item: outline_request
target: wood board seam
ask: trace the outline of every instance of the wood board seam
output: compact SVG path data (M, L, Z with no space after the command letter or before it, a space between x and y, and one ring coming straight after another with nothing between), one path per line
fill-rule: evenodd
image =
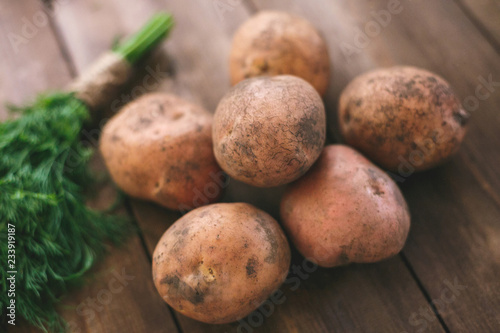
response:
M254 1L255 0L247 0L243 1L244 8L248 11L251 16L259 11L260 11L257 5Z
M50 0L49 1L45 0L40 0L45 10L49 13L48 17L49 25L51 31L58 46L59 51L61 55L64 60L70 76L72 78L76 78L77 72L75 64L71 56L66 43L63 38L59 27L55 19L54 20L55 13L54 9Z
M492 202L500 209L500 196L485 178L474 164L469 157L464 154L460 154L460 156L465 165L471 173L477 185Z
M500 54L500 45L493 36L491 32L482 24L481 20L477 18L475 14L470 11L464 4L461 0L454 0L454 1L464 15L472 24L477 30L479 32L498 54Z
M125 198L124 205L126 209L128 215L132 217L133 224L137 230L137 236L139 237L141 245L145 255L146 259L150 266L152 265L152 253L149 252L143 231L140 226L137 222L137 218L134 212L129 198ZM177 317L177 313L168 305L164 303L170 313L176 327L178 333L185 333ZM152 280L152 275L151 278Z
M432 310L438 321L443 329L447 333L451 333L446 323L434 304L432 303L432 299L429 293L423 284L420 280L417 274L406 257L402 250L399 255L405 266L409 272L416 284L422 295Z

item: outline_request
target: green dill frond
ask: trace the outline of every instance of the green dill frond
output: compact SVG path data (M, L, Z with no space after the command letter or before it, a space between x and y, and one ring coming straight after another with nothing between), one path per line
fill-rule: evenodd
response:
M71 94L59 93L41 96L30 106L22 108L12 108L12 112L19 113L20 117L0 123L0 245L1 278L0 283L0 302L3 312L8 301L6 276L7 272L7 223L15 225L16 257L16 316L24 318L32 324L50 332L61 332L65 330L65 324L55 310L56 304L69 286L76 284L106 249L105 244L107 240L119 244L130 230L130 224L124 219L92 210L85 206L84 188L90 184L92 178L87 165L92 153L91 147L85 147L79 139L80 130L90 115L84 104Z

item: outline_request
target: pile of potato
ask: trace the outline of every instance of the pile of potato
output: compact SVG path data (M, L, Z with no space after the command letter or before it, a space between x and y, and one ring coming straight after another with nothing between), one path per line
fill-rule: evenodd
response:
M380 261L398 253L405 244L410 225L410 216L406 202L397 185L382 169L397 172L402 159L411 160L417 170L424 170L440 164L457 151L465 134L468 116L447 82L435 74L412 67L381 69L356 77L341 93L338 110L338 124L345 144L326 145L326 112L321 96L326 93L329 79L330 62L325 41L310 23L296 15L269 11L257 14L242 25L235 35L230 57L230 73L233 86L221 100L213 116L202 108L172 95L157 93L144 96L128 105L107 124L101 138L100 149L113 179L128 195L153 201L173 210L190 211L168 228L158 243L153 256L153 278L158 292L169 305L185 315L207 323L226 323L238 320L256 309L286 278L290 264L290 246L279 223L264 211L245 203L216 203L227 183L227 176L257 187L272 187L288 184L280 206L281 224L290 240L304 257L324 267Z

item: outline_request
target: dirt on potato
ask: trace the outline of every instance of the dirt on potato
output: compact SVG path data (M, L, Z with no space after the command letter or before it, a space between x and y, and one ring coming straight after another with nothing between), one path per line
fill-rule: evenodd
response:
M230 69L231 81L233 85L245 79L265 75L294 75L302 78L314 86L320 95L324 95L327 89L329 80L330 62L326 44L324 39L310 22L296 15L284 12L274 11L261 11L243 24L234 35L230 56Z
M408 234L410 223L408 207L403 196L394 181L384 172L352 148L342 145L328 145L324 150L317 162L305 176L296 182L289 185L281 203L281 213L282 223L293 243L302 254L325 268L353 263L367 263L379 261L395 255L402 249Z
M202 108L170 94L153 93L144 96L126 106L105 125L100 140L100 150L109 171L115 183L126 193L134 197L154 201L170 209L187 211L201 205L216 201L223 194L224 175L214 158L212 147L212 115Z
M419 171L431 168L442 163L458 150L467 130L468 114L462 107L461 102L446 81L433 73L413 67L395 67L376 70L357 77L345 88L340 97L338 115L340 131L344 141L359 150L376 163L385 168L395 172L410 168Z
M153 279L159 293L166 302L176 310L187 316L206 323L228 323L242 318L254 310L275 290L282 284L288 273L290 262L290 250L286 237L276 221L268 214L246 203L220 203L197 208L184 216L173 224L161 238L153 254Z
M260 187L271 187L286 184L300 177L308 170L318 157L324 145L326 134L326 117L323 103L320 96L311 85L298 77L286 75L282 76L253 78L243 81L231 89L221 100L214 115L213 138L215 156L221 168L232 177L248 184Z

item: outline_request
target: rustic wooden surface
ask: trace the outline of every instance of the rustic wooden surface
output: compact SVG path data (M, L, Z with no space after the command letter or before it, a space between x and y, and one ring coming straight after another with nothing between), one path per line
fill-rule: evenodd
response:
M338 97L344 86L357 74L376 67L403 64L419 66L438 73L449 81L461 97L474 96L482 78L500 82L500 4L494 0L455 0L419 1L401 0L401 11L391 16L391 21L359 49L355 43L357 31L374 19L372 13L387 8L390 0L357 1L339 0L190 0L66 0L54 1L54 8L49 10L39 0L3 1L0 6L0 101L18 103L28 100L37 91L62 87L110 45L113 38L133 32L156 10L167 10L174 14L177 25L168 42L143 65L147 70L140 71L126 94L136 96L146 91L142 79L154 70L160 76L154 90L174 92L213 111L221 97L229 87L227 58L232 35L239 24L260 9L278 9L293 12L310 19L324 35L329 45L332 67L332 81L325 100L330 123L330 138L336 138L335 114ZM249 326L252 332L500 332L500 112L500 85L496 84L472 115L470 131L458 155L441 167L421 174L412 174L399 183L408 201L412 215L412 226L407 244L400 255L381 263L329 269L318 269L306 275L291 271L289 279L298 283L286 283L280 288L284 296L261 325ZM205 325L170 310L155 292L150 278L150 256L159 237L179 215L143 201L131 200L127 204L140 229L140 234L122 248L113 250L109 257L89 275L89 285L65 298L60 310L75 332L237 332L241 324ZM231 181L223 200L251 202L277 216L276 206L283 189L261 190ZM77 310L78 306L107 288L117 272L123 270L134 279L91 315ZM6 35L20 32L26 19L31 20L40 10L46 10L51 22L39 28L36 34L14 52ZM107 185L98 193L101 199L90 203L101 207L114 196L112 186ZM293 265L303 265L303 258L294 251ZM29 332L31 328L20 326L12 332ZM257 315L243 319L248 323L256 323ZM95 169L103 170L100 160L95 158ZM4 108L0 105L0 120L6 117ZM345 44L354 47L354 52L346 51ZM119 95L117 105L124 103Z

